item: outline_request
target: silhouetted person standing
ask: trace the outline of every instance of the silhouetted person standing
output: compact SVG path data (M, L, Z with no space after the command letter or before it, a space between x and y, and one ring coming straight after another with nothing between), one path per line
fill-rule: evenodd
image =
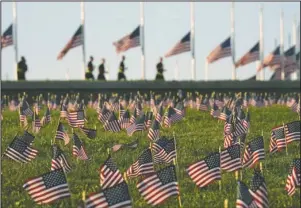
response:
M94 68L93 61L94 60L92 56L90 56L90 61L88 62L87 69L85 75L85 79L88 80L94 80L93 72Z
M125 67L124 63L125 59L125 56L122 56L122 61L120 63L118 75L118 80L126 80L126 77L124 73L126 68Z
M27 67L26 60L22 55L21 60L18 64L17 74L18 78L18 80L26 80L25 75L25 74L27 70Z
M105 60L103 57L102 61L101 65L100 63L98 70L99 69L98 81L99 80L101 80L105 81L106 79L104 75L104 74L108 72L106 71L105 70Z
M164 82L164 78L163 73L165 71L163 65L162 61L163 63L163 58L161 57L159 62L156 66L157 70L157 72L155 80L163 80Z

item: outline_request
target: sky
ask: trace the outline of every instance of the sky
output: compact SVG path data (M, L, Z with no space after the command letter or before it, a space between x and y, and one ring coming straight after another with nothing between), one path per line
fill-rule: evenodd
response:
M70 50L60 62L55 58L70 39L80 24L80 2L17 2L18 42L18 48L19 58L24 55L28 65L27 80L83 80L82 48L78 47ZM108 80L116 80L121 54L117 55L112 43L133 31L140 24L140 2L85 2L85 34L86 62L91 54L93 57L96 70L102 58L106 58L109 74L106 75ZM145 39L146 79L151 80L155 78L156 72L156 65L160 57L173 47L190 29L190 2L146 2L144 7L145 19ZM230 35L231 27L230 17L231 3L227 2L196 2L195 7L195 46L196 68L196 80L204 80L205 72L205 60L211 51ZM300 2L265 2L263 15L264 23L264 56L268 55L275 47L275 39L279 45L280 31L280 13L282 8L284 13L284 49L289 48L289 37L292 33L293 21L296 15L298 24L300 24ZM249 50L259 39L259 2L235 2L235 59L237 60ZM191 80L191 53L187 52L163 60L164 68L168 71L163 74L166 80ZM129 81L141 79L141 47L131 49L124 53L126 57L125 64L128 68L126 75ZM217 61L209 65L209 80L231 80L232 61L229 57ZM2 49L1 64L1 70L2 80L15 80L14 64L15 55L13 46ZM2 2L1 10L1 35L12 22L12 2ZM237 79L244 80L254 75L256 71L256 63L252 63L237 69ZM273 74L270 70L266 68L265 73L266 80ZM94 76L97 77L98 71L94 70Z

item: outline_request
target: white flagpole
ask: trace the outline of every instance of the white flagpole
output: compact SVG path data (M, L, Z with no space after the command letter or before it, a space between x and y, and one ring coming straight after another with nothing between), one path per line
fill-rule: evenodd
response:
M296 44L298 48L298 52L300 52L300 24L299 22L298 27L296 31L298 35L297 36L297 44ZM300 66L301 66L300 62L300 58L299 57L299 62L297 63L298 67L296 76L297 80L300 80Z
M297 45L297 25L296 14L294 17L292 32L293 34L292 33L293 39L293 45L295 46L294 61L296 62L297 47L300 47L298 46ZM297 80L297 76L298 66L296 70L293 74L292 72L291 79L293 80Z
M233 64L232 73L232 80L236 80L236 75L235 58L235 25L234 8L234 2L232 2L231 9L231 48Z
M192 80L194 80L196 79L196 75L195 60L195 3L193 2L190 3L191 15L191 31L190 35L191 47L191 68Z
M284 23L283 19L284 17L283 10L281 10L280 23L280 47L281 69L281 80L284 80L285 79L284 68Z
M260 28L260 32L259 37L260 35L260 41L259 45L260 49L259 48L260 54L260 62L261 66L263 64L264 54L264 44L263 27L263 5L261 2L260 7L260 13L259 22ZM265 79L265 68L263 68L262 70L261 68L260 76L260 80L264 81Z
M85 11L84 2L82 1L80 5L81 7L81 18L82 34L82 45L83 61L82 59L83 63L82 63L83 65L83 77L85 80L85 67L86 61L85 46L85 26L84 28L85 24Z
M16 1L14 1L12 2L13 12L13 41L15 52L15 59L14 70L13 70L15 73L15 80L18 80L17 75L18 59L18 50L17 33L17 8Z
M145 52L144 35L145 35L144 32L144 24L145 26L144 19L144 2L140 2L140 36L141 50L142 54L141 52L141 60L142 76L142 80L145 80Z

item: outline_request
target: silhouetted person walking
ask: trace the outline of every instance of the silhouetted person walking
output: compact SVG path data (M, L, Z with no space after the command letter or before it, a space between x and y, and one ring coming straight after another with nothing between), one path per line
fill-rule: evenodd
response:
M92 56L90 56L90 61L88 62L87 69L85 75L85 79L88 80L94 80L93 72L94 68L93 61L94 60Z
M164 82L164 79L163 72L167 70L164 70L163 64L162 61L163 63L163 58L161 57L159 62L156 66L157 70L157 72L155 80L163 80Z
M26 62L26 60L22 55L21 60L18 64L17 73L18 80L26 80L25 75L26 71L28 70Z
M102 61L101 65L100 63L98 70L99 68L99 71L98 80L102 80L105 81L106 79L104 75L104 74L109 72L105 71L105 60L103 57Z
M125 56L122 56L122 61L120 63L118 75L118 80L126 80L126 77L124 73L126 68L125 67L124 63L125 59Z

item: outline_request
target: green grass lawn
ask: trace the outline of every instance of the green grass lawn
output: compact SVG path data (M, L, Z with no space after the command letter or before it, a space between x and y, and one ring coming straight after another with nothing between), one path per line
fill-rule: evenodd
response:
M97 138L93 140L89 139L79 131L75 130L84 143L88 155L92 160L88 162L78 161L72 157L72 141L65 147L62 141L57 141L64 152L72 168L72 172L68 173L67 178L72 197L60 201L50 206L44 206L36 205L22 187L27 179L38 176L50 170L52 154L51 142L54 138L59 117L59 111L52 112L52 123L41 129L34 142L33 147L39 151L38 157L28 164L20 164L9 159L2 159L2 193L1 204L3 208L16 207L53 207L76 208L81 199L82 191L86 190L87 195L93 192L100 190L98 168L107 158L107 148L116 143L134 141L137 137L139 141L138 149L132 150L122 150L111 154L121 172L125 172L143 150L149 146L149 141L147 137L147 132L136 133L131 137L127 136L126 132L118 133L105 132L101 124L97 119L97 114L94 109L87 110L88 118L87 127L97 127ZM205 189L198 189L185 172L187 166L203 158L212 151L218 151L219 146L223 147L223 122L219 122L211 117L208 112L198 112L194 110L188 110L184 119L170 128L161 130L161 135L170 136L175 132L177 145L178 165L178 179L183 207L210 208L215 207L222 208L225 199L229 199L229 207L235 207L237 185L234 173L227 173L223 172L220 192L218 181L211 184ZM298 115L285 107L276 106L264 108L250 108L251 118L250 132L247 136L246 143L257 136L261 135L263 130L265 145L266 159L263 163L265 180L267 185L270 208L300 207L300 188L293 197L289 197L284 189L290 163L293 158L300 158L300 142L294 142L288 146L288 157L284 151L273 155L268 154L271 131L272 127L291 121L298 120ZM1 149L3 153L16 134L23 131L19 126L18 112L4 111L1 132L2 145ZM130 193L133 203L133 207L150 207L140 195L136 187L137 179L133 179L128 182ZM249 186L253 173L252 169L243 169L243 181ZM178 207L178 202L176 197L171 197L159 207ZM71 129L67 130L71 135Z

